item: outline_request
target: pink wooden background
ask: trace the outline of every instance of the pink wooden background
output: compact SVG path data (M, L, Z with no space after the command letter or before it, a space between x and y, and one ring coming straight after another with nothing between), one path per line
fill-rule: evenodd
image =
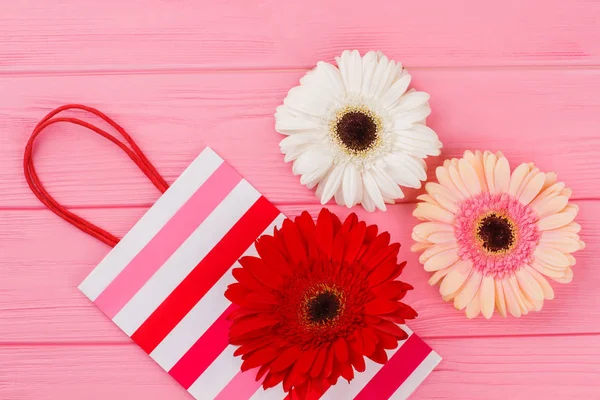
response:
M427 286L427 276L409 250L415 192L402 204L391 206L388 213L360 214L406 244L402 254L410 263L405 277L417 287L408 300L420 311L420 318L410 326L445 358L415 394L414 399L600 399L600 267L600 68L600 2L589 0L417 0L370 0L363 2L323 0L103 0L0 0L0 400L189 399L186 393L92 305L75 287L110 249L80 232L43 208L27 188L22 173L22 151L32 127L51 108L70 101L98 107L127 127L166 179L172 182L204 146L210 145L285 212L292 216L307 208L315 214L319 208L314 195L301 186L279 153L273 111L308 68L321 59L331 60L345 48L378 49L409 66L415 87L431 93L433 113L429 121L445 145L442 156L457 156L467 148L503 150L514 163L533 160L544 170L554 170L574 189L587 248L579 254L573 284L556 287L556 300L547 303L543 311L518 319L469 320L440 299L437 289ZM130 161L107 142L78 128L52 128L38 146L37 166L50 191L69 207L121 236L159 196Z

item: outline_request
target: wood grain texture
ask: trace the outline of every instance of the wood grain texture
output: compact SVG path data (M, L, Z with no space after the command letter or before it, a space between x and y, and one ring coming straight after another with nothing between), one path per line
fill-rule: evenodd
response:
M88 300L76 287L109 250L107 246L74 229L47 210L24 211L0 211L0 217L5 235L0 242L0 274L3 278L0 283L0 314L3 321L0 325L0 343L86 342L90 340L115 343L126 343L130 340ZM428 275L418 262L417 256L409 251L411 242L410 233L415 221L411 215L414 205L406 204L393 206L385 213L358 212L359 216L390 232L393 239L404 244L401 257L409 262L401 278L414 285L416 289L407 296L407 301L419 311L419 318L410 323L411 328L425 338L478 336L599 333L600 305L597 301L596 283L600 280L600 270L594 267L600 263L600 256L591 250L600 247L600 232L596 228L600 223L600 201L582 201L579 219L583 225L582 238L587 242L587 249L577 254L578 263L575 269L575 280L569 285L554 284L556 299L546 303L542 312L534 313L520 319L496 317L489 321L483 319L467 320L463 312L456 311L453 306L442 301L437 289L427 284ZM83 216L120 236L126 232L143 214L143 208L77 209ZM294 216L306 209L316 217L320 208L311 204L279 207L287 216ZM331 207L338 215L343 216L349 212L346 208Z
M379 49L411 66L581 65L598 65L600 54L597 26L600 9L599 2L583 0L545 0L542 7L537 1L508 0L495 2L474 0L397 2L385 0L371 0L367 6L333 0L283 1L263 0L258 1L236 0L203 1L191 0L172 2L160 0L128 1L111 0L87 4L77 0L55 0L51 6L38 0L4 2L0 16L0 72L58 72L112 70L143 70L229 68L290 68L311 66L319 59L331 59L349 47L364 50Z
M206 145L210 145L275 204L318 203L314 193L301 186L279 151L278 143L284 137L274 132L274 108L281 103L288 89L295 85L304 72L293 72L249 72L165 74L0 77L0 93L14 93L0 98L0 180L2 184L0 207L42 207L26 185L22 174L22 152L29 134L39 119L57 105L69 102L79 102L97 107L118 121L130 132L168 181L173 181ZM414 86L430 93L433 112L428 122L438 133L444 144L443 155L430 161L430 176L444 157L460 156L465 149L501 149L514 164L533 161L544 171L555 171L574 191L574 199L597 198L600 181L598 152L600 148L600 71L510 70L430 70L413 73ZM117 151L113 144L80 128L65 125L51 127L40 137L36 152L36 166L49 191L62 203L73 206L108 205L151 205L159 194L124 154ZM418 191L407 189L407 201L413 201Z
M595 381L600 371L600 335L569 337L479 338L432 339L427 342L445 358L410 399L512 400L549 399L595 399L598 391ZM24 346L18 348L0 347L0 394L11 400L51 400L66 398L93 400L146 398L155 399L186 400L190 397L178 384L135 345Z
M273 111L306 70L322 59L330 61L344 49L381 50L410 68L415 88L430 92L433 112L428 121L445 144L442 157L430 160L431 171L446 157L460 155L466 148L501 149L514 164L534 160L542 170L555 171L574 191L587 248L579 254L573 283L555 286L556 300L546 303L543 310L520 319L469 320L441 300L436 288L427 286L427 275L409 250L413 203L395 205L386 213L369 214L358 210L359 216L383 228L404 244L402 255L409 263L403 277L416 287L406 298L421 314L411 327L445 358L415 394L413 399L531 400L595 399L600 397L600 305L598 301L600 224L600 80L599 1L586 0L509 0L498 2L473 0L369 1L367 5L333 0L182 0L178 1L0 0L0 400L188 399L188 395L77 290L77 286L110 249L68 225L43 208L27 188L22 173L22 150L34 124L49 110L64 103L79 102L100 108L127 128L167 180L172 182L205 146L210 145L283 211L294 216L305 208L314 214L319 210L314 194L301 186L277 149L281 137L274 132ZM115 234L123 235L158 197L158 193L124 155L98 137L72 127L52 127L38 143L36 160L40 175L56 198ZM409 191L404 202L413 202L418 191ZM333 207L342 216L350 211Z

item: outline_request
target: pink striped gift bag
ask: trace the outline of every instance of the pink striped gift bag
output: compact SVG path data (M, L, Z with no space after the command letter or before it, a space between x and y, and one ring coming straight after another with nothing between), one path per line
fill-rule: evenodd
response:
M224 295L227 286L235 281L230 271L237 266L239 257L256 254L254 243L261 234L270 233L281 224L286 217L211 149L207 147L79 286L81 291L196 399L244 400L281 399L286 395L279 386L265 391L255 379L256 371L240 372L241 360L233 355L235 348L228 344L229 322L226 318L232 307ZM403 399L408 397L442 359L435 352L407 328L403 328L411 335L395 349L389 351L389 361L383 366L367 360L366 371L357 375L351 383L343 381L328 389L320 399Z

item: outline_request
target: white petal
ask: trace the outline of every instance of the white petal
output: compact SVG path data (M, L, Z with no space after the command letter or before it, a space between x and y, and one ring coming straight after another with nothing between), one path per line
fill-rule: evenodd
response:
M371 212L375 211L376 208L375 203L371 197L370 197L368 192L365 188L363 182L363 187L362 191L363 195L361 202L361 204L366 211Z
M398 112L390 111L393 121L392 130L396 131L403 130L411 128L413 124L418 124L429 116L431 112L431 109L428 103L420 106L409 111L402 112Z
M400 113L410 111L427 104L430 97L430 95L424 92L415 91L411 91L400 98L395 107L390 111Z
M493 314L495 303L495 291L494 278L491 276L484 276L479 291L479 298L481 305L481 309L482 313L486 319L491 318Z
M356 167L353 163L349 163L346 167L344 171L342 186L344 200L347 207L351 207L357 204L362 198L362 182L360 174Z
M518 199L522 204L527 205L539 194L545 181L545 174L540 172L535 175L527 184L524 188Z
M494 184L495 192L498 193L507 192L509 188L510 180L510 167L508 161L505 157L501 157L497 162L494 171Z
M369 196L373 201L376 207L383 211L387 210L386 209L382 194L370 170L366 170L362 172L363 189Z
M477 292L478 291L483 277L477 270L473 269L470 277L465 285L458 295L454 299L454 305L458 310L462 310L470 303L471 303Z
M391 199L400 199L404 197L404 195L402 191L396 182L385 172L374 166L371 171L374 178L380 190L383 197Z
M405 74L396 81L388 88L380 99L382 106L389 110L393 107L404 94L409 86L411 80L411 76L409 74Z
M345 164L336 164L333 168L329 173L323 180L324 183L323 186L321 198L321 204L325 204L334 196L338 189L342 181Z
M275 121L276 119L275 127L276 131L282 134L289 135L304 133L317 133L321 127L321 124L317 118L307 117L291 110L285 104L277 107L275 115Z
M323 117L327 111L334 103L335 99L326 91L313 87L309 87L305 85L301 85L290 89L287 96L284 100L284 105L289 108L291 112L295 111L298 115L302 115L308 117Z
M341 57L337 57L336 60L344 83L347 91L351 93L360 93L362 82L362 60L358 51L356 50L351 51L347 50L342 53Z

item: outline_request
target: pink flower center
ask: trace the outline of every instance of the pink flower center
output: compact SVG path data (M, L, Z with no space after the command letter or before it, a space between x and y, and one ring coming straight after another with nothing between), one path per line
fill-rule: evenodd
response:
M464 201L460 206L456 219L454 228L459 248L459 254L462 259L470 259L477 270L485 275L500 278L513 274L517 269L531 261L540 235L536 223L538 219L536 215L529 207L522 204L512 196L506 193L498 194L483 193Z

